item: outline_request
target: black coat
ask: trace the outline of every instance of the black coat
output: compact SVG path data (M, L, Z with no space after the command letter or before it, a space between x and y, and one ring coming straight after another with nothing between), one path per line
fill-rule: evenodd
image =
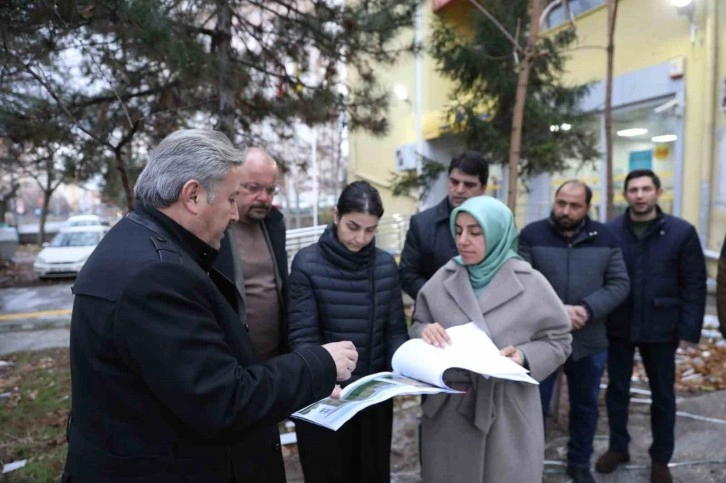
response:
M71 327L72 419L65 476L72 482L281 482L285 481L277 423L294 411L331 393L337 374L333 360L324 348L309 346L260 364L255 361L249 338L234 309L236 293L233 283L210 267L216 252L160 212L140 208L109 231L82 269L74 286L75 299Z
M437 205L411 217L404 247L401 254L399 271L402 288L411 297L416 300L418 293L425 283L444 265L458 253L451 231L449 218L452 210L447 196Z
M373 241L357 253L350 251L337 240L334 226L330 224L317 243L301 250L294 258L288 284L288 304L289 342L292 349L331 342L348 340L354 343L359 355L358 363L350 381L372 373L389 370L392 356L396 349L407 340L407 331L403 309L402 296L395 261L391 255L376 248Z
M286 247L286 228L283 214L273 206L262 222L263 233L273 256L273 260L276 271L275 276L279 307L279 326L280 340L279 345L280 353L289 352L287 340L287 322L285 304L286 297L285 293L288 275L288 263ZM239 262L235 260L234 250L240 248L232 246L231 238L228 230L221 242L219 253L214 262L214 268L234 282L240 294L237 310L244 325L246 318L245 309L242 297L245 288L243 283L236 283L243 278L237 271L241 270Z
M703 324L706 294L706 270L704 256L695 227L683 220L663 213L658 209L658 217L640 240L633 233L629 212L617 217L608 224L614 231L622 250L632 287L628 298L609 317L607 325L608 337L629 340L633 342L664 342L680 340L698 342Z

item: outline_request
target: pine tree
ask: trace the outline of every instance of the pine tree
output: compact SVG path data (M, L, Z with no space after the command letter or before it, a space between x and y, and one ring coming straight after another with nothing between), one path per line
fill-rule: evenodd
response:
M343 113L350 129L365 129L377 135L386 132L387 124L388 93L377 84L376 67L393 63L398 56L414 50L413 44L399 42L401 30L412 26L417 0L364 0L350 3L320 0L65 0L58 2L9 0L0 6L0 57L5 75L0 78L0 135L20 140L23 134L14 130L12 120L18 115L35 116L25 99L31 95L55 102L58 123L84 140L81 155L104 161L106 179L119 178L129 209L132 205L131 186L145 147L179 126L215 126L235 141L244 141L261 123L283 131L294 121L312 125L337 121ZM68 54L75 54L76 65L69 71Z
M468 147L485 153L493 162L505 164L508 158L518 77L517 62L521 60L521 52L492 20L473 9L471 19L471 34L460 31L444 21L437 20L432 34L431 53L437 63L439 72L454 83L449 114L455 121L454 130ZM521 178L544 172L558 172L568 167L570 161L593 162L599 157L597 132L592 127L588 114L579 111L578 104L588 92L587 86L568 86L562 79L565 69L565 50L575 39L574 30L565 29L551 36L541 36L536 43L536 51L529 76L529 82L525 106L519 172ZM526 43L529 19L527 0L489 0L485 7L504 29L522 45ZM524 40L516 39L514 32L521 32Z

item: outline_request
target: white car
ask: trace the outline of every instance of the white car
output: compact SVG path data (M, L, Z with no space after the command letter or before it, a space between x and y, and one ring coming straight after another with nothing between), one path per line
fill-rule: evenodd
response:
M62 229L45 248L43 248L36 258L33 265L35 274L41 278L74 276L78 274L85 262L108 230L106 226L94 225L79 226Z
M87 226L91 226L102 225L106 226L109 224L105 222L97 215L75 215L68 218L65 223L65 227Z

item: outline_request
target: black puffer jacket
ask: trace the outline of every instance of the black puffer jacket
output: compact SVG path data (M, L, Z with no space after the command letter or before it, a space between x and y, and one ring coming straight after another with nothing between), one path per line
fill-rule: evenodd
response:
M407 331L403 309L401 290L394 258L389 254L376 248L374 241L357 253L349 250L337 240L334 225L330 224L317 243L301 250L294 258L288 282L287 300L289 331L289 343L292 350L311 344L320 344L348 340L354 343L359 354L358 364L349 382L369 374L390 369L391 358L396 349L407 339Z

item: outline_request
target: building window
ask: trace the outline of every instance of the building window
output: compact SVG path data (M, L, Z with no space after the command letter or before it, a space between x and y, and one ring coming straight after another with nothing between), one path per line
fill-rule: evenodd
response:
M606 0L569 0L568 4L569 14L565 6L565 2L562 0L553 0L552 4L556 3L558 5L551 7L551 8L544 22L544 28L549 29L556 27L577 16L581 14L604 4Z
M678 147L683 141L679 136L682 130L682 117L677 109L663 111L654 109L675 98L669 96L653 100L613 109L613 173L614 203L617 214L623 213L627 207L627 203L623 196L624 179L629 172L635 169L651 169L660 179L663 191L658 204L665 213L673 213L675 184L680 182L675 170ZM593 192L590 215L596 219L604 219L600 204L605 195L602 191L603 164L583 165L576 161L571 161L571 168L563 172L551 174L549 182L549 195L545 199L551 201L554 197L554 192L559 185L569 179L578 179L588 184ZM591 129L602 130L602 113L592 120ZM604 138L600 149L604 149Z

